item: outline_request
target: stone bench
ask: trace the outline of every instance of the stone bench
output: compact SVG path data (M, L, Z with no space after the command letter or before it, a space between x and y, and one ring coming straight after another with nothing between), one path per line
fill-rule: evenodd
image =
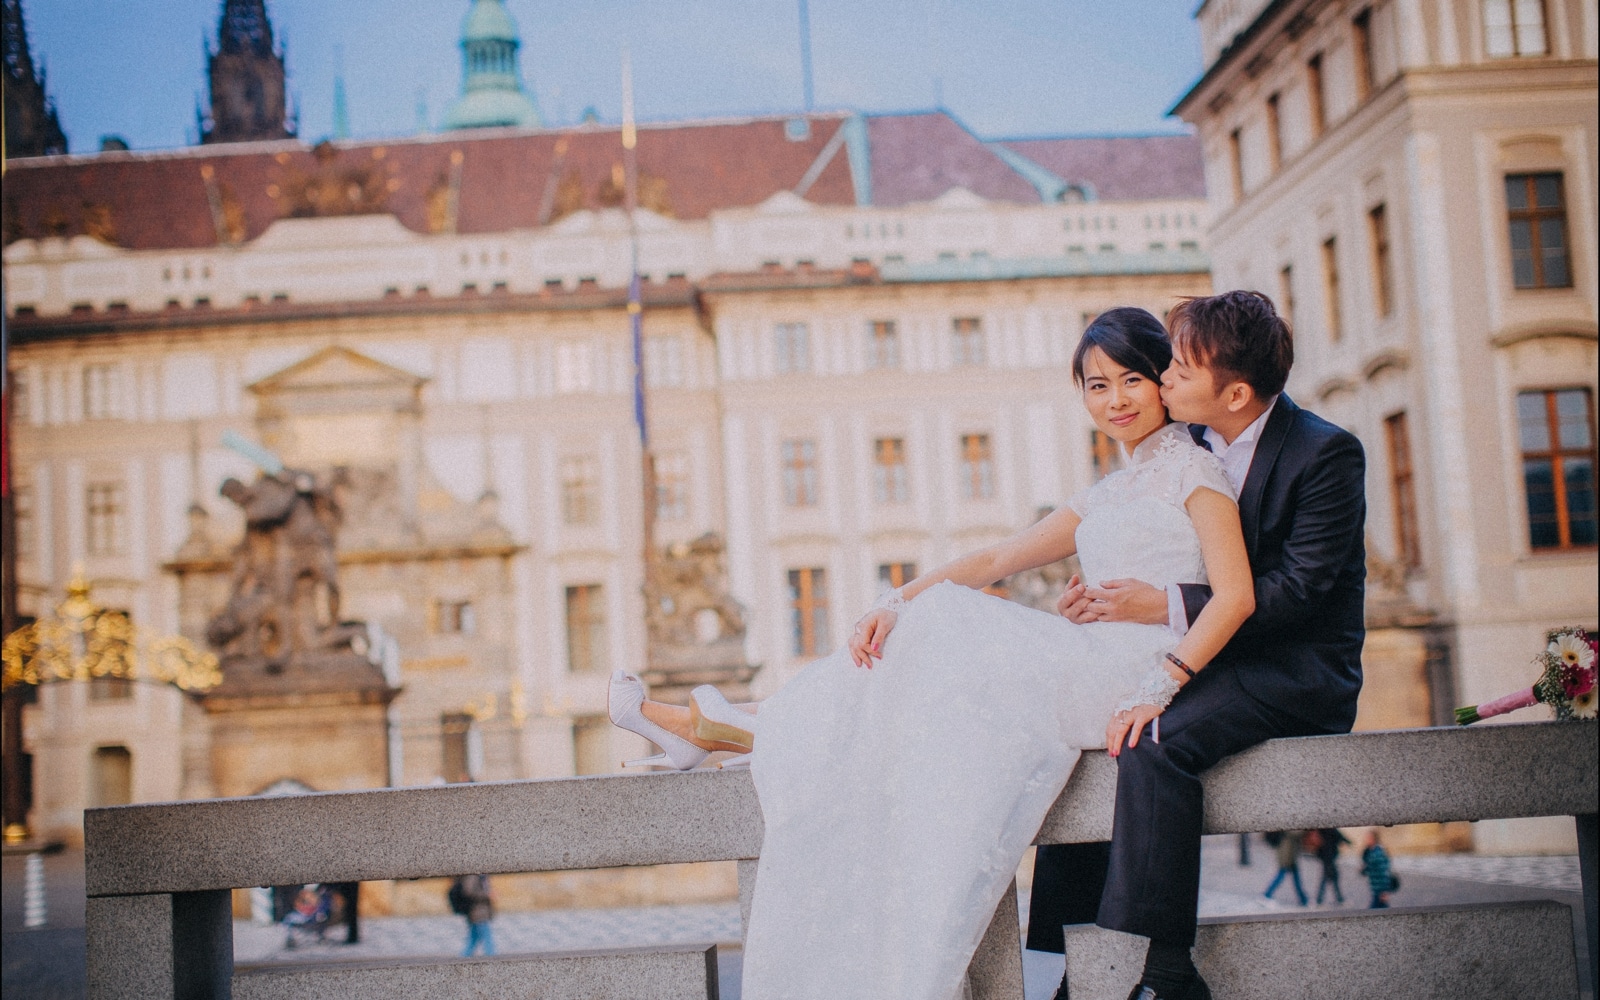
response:
M741 905L748 907L763 830L749 773L709 770L139 805L90 810L85 814L88 972L90 998L262 998L326 994L305 985L319 975L344 976L343 996L379 995L409 973L430 984L429 995L494 995L505 973L493 962L362 964L342 969L304 970L304 980L259 970L234 975L230 890L244 886L421 878L730 860L739 861ZM1562 815L1577 816L1591 965L1594 961L1598 727L1588 723L1536 723L1369 733L1272 741L1225 762L1205 776L1209 833ZM1089 753L1038 833L1039 844L1106 840L1111 828L1116 763L1102 753ZM973 997L1018 1000L1023 995L1015 893L1005 897L968 973ZM700 967L680 964L673 980L653 979L649 995L716 995ZM577 955L565 967L574 981L599 975L608 955ZM585 996L633 997L630 991L600 992L595 978Z

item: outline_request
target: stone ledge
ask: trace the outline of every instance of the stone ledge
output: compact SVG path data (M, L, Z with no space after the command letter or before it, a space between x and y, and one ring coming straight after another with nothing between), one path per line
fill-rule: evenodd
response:
M1234 1000L1285 1000L1299 997L1320 1000L1368 1000L1375 997L1448 997L1452 1000L1503 1000L1508 997L1576 998L1579 990L1570 906L1542 900L1498 904L1407 908L1328 915L1289 914L1267 918L1209 918L1201 921L1195 952L1197 965L1216 995ZM1086 925L1065 928L1066 964L1073 1000L1125 1000L1141 971L1147 939Z
M684 773L608 776L173 803L92 809L85 814L87 892L91 897L192 891L317 881L356 881L575 869L756 858L763 838L760 812L749 773L702 770ZM1362 733L1271 741L1223 763L1205 776L1207 833L1594 813L1600 784L1592 763L1600 754L1596 724L1545 722ZM1101 752L1088 752L1040 831L1037 842L1058 843L1107 839L1111 828L1116 763Z
M526 996L549 1000L629 1000L646 996L658 1000L714 1000L717 996L716 946L558 953L447 960L400 960L320 963L301 965L262 965L237 969L231 983L233 1000L389 1000L396 997L461 998Z

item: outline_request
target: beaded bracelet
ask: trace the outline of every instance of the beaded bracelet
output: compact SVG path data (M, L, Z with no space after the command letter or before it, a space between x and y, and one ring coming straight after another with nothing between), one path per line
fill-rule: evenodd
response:
M1176 665L1191 681L1195 678L1196 672L1192 669L1181 659L1172 652L1165 653L1165 659Z

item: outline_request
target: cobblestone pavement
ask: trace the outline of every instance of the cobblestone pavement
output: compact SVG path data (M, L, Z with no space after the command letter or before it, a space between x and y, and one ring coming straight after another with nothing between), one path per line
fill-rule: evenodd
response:
M720 945L721 987L724 1000L739 1000L739 916L737 903L503 913L493 922L497 948L503 954L703 943ZM40 930L22 929L22 857L7 856L4 865L4 992L9 1000L79 1000L83 995L83 884L81 852L66 852L46 858L49 922ZM1484 857L1469 855L1397 856L1394 866L1406 879L1395 905L1484 902L1549 897L1581 905L1581 886L1576 857ZM321 944L286 950L284 929L241 921L235 923L235 953L238 963L307 962L362 958L453 956L459 954L465 938L465 922L458 916L365 918L359 945ZM1273 853L1256 840L1251 867L1238 865L1237 837L1209 837L1204 845L1201 911L1206 916L1299 911L1291 886L1280 887L1276 901L1262 894L1275 869ZM1024 963L1028 1000L1048 999L1060 975L1060 956L1025 952ZM1348 851L1341 864L1342 905L1330 897L1320 909L1365 907L1367 896L1354 851ZM1308 858L1301 865L1306 891L1314 898L1320 868ZM1026 920L1028 896L1026 884L1021 889L1021 912Z

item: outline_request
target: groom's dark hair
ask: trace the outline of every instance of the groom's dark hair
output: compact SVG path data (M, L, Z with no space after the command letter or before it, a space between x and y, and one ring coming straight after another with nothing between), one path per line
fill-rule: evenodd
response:
M1131 371L1136 371L1159 384L1162 374L1171 363L1171 346L1166 330L1155 316L1142 308L1132 307L1118 307L1100 314L1086 328L1072 359L1073 382L1082 387L1084 381L1084 367L1088 353L1098 347L1114 362Z
M1258 399L1265 401L1282 392L1293 362L1292 333L1266 294L1253 291L1236 290L1213 296L1184 298L1168 313L1167 324L1173 343L1193 364L1213 370L1217 389L1241 380L1251 387Z

